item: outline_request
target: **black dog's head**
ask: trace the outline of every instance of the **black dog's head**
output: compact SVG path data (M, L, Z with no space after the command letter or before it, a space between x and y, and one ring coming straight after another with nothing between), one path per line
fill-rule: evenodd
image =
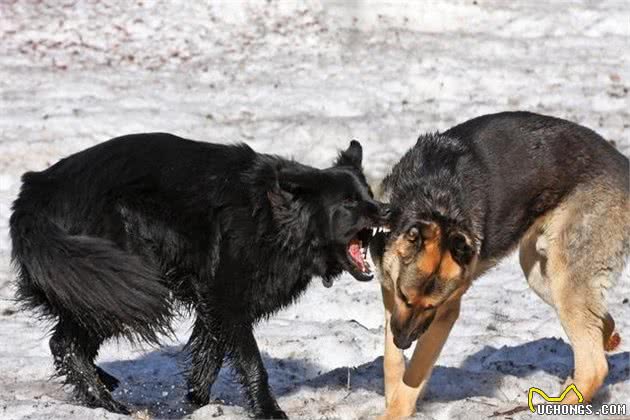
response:
M387 206L375 200L362 170L362 148L359 142L353 140L347 149L341 153L332 167L321 170L305 167L301 165L283 168L278 175L278 191L269 195L276 219L292 220L291 224L301 223L308 233L308 240L324 253L325 266L320 274L326 286L331 286L333 278L346 271L353 275L357 280L367 281L373 278L370 266L366 260L368 243L372 237L372 229L387 224L389 213Z
M366 259L369 242L372 237L373 229L387 224L390 214L388 206L374 200L372 192L363 173L362 166L362 148L359 142L353 140L345 151L341 152L334 166L323 171L333 188L328 189L322 196L322 203L325 209L328 238L334 250L335 256L342 268L354 276L357 280L364 281L371 280L373 276L370 266Z

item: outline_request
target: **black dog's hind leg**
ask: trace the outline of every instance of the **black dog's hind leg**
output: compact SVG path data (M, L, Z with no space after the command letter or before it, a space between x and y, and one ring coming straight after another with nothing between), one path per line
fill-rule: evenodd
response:
M118 384L118 380L101 369L95 366L93 362L97 354L99 346L103 340L92 336L83 328L72 322L61 320L55 327L50 342L50 348L54 358L54 362L58 376L65 376L65 383L73 385L75 397L84 404L94 407L102 407L109 411L128 415L129 410L122 404L115 401L109 390L114 388Z
M188 372L188 376L189 392L187 396L192 403L199 405L206 405L209 401L210 388L214 382L222 366L225 354L225 340L221 332L221 328L218 322L208 317L204 317L200 314L198 314L192 333L186 346L190 353L190 360L191 366Z
M231 343L232 347L230 353L231 359L243 385L251 408L255 418L276 419L288 419L287 415L281 410L277 403L268 383L268 376L266 372L251 326L233 327L236 329L232 332Z
M110 392L113 392L119 385L120 381L115 377L105 371L101 367L95 366L98 376L101 381Z

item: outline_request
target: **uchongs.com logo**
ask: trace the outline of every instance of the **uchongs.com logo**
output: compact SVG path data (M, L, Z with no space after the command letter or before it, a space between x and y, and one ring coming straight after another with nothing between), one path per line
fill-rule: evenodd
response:
M528 405L531 412L541 415L607 415L622 416L626 415L627 409L627 405L622 403L612 404L603 404L597 410L590 404L582 404L584 400L583 394L579 391L575 384L571 384L557 397L550 397L544 391L539 388L533 387L529 388L528 397ZM561 403L571 391L575 393L578 404L563 404ZM534 405L533 398L536 393L547 403L541 403Z

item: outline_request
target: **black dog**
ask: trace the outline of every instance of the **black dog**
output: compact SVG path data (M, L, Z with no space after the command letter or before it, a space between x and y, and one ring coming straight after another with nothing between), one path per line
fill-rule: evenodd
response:
M209 401L209 390L226 356L232 361L243 384L255 417L285 418L269 387L267 377L252 330L253 324L297 299L315 275L322 278L326 286L345 269L361 282L372 278L364 257L373 230L387 218L387 208L374 200L361 168L362 148L355 140L331 168L320 170L272 155L258 154L245 145L220 145L186 140L167 134L140 134L116 138L69 157L42 172L24 174L21 193L14 204L10 225L14 263L18 271L18 300L56 321L50 343L57 373L74 386L76 396L85 404L127 414L128 408L114 400L110 393L119 381L92 363L102 342L116 336L156 343L160 334L169 332L169 322L177 304L184 304L197 316L187 348L190 352L190 398L199 405Z

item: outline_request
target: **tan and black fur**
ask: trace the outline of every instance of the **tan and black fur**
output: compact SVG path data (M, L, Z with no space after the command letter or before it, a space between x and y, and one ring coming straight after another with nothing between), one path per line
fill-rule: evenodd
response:
M460 300L473 281L509 253L519 248L520 262L530 287L546 302L554 307L573 348L575 364L573 382L589 402L603 383L608 371L605 352L620 343L602 293L620 276L630 251L629 161L595 132L565 120L524 112L511 112L478 117L442 133L421 136L416 144L394 167L382 183L381 198L393 207L391 233L377 235L371 243L371 253L381 282L385 309L385 346L384 369L386 405L385 418L399 418L413 414L418 399L427 383L434 364L459 313ZM419 338L412 357L406 367L402 351ZM569 394L564 403L576 403L575 394Z

